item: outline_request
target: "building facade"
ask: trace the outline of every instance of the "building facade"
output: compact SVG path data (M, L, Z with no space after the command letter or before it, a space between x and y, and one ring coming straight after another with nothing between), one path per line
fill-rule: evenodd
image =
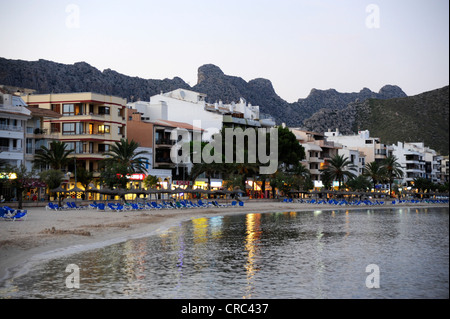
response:
M393 145L393 155L396 156L404 172L404 176L401 182L406 186L412 186L415 178L424 178L429 180L434 183L442 183L442 173L441 166L443 158L435 151L425 146L423 142L413 143L405 143L399 142Z
M379 138L370 136L370 132L367 130L361 131L355 135L343 135L337 130L333 132L329 130L329 131L324 133L328 141L332 141L340 144L344 146L349 149L356 150L363 154L365 158L365 163L369 163L374 161L381 162L385 159L390 155L392 155L392 148L387 145L382 143Z
M28 110L26 103L20 97L9 94L2 90L0 93L0 158L3 164L15 167L25 164L25 148L26 142L25 138L27 123L27 121L32 118L30 110Z
M328 141L325 135L321 133L313 132L296 128L290 128L290 130L296 137L298 141L305 149L305 158L301 163L310 171L310 175L315 187L319 188L323 186L321 178L321 170L326 166L328 161L336 155L343 146L332 141Z
M173 184L177 186L185 185L192 167L192 163L183 163L180 161L173 161L171 153L177 142L180 146L193 140L195 131L199 134L198 139L202 139L203 130L188 123L164 120L160 119L156 120L151 120L144 116L136 109L128 107L127 114L127 135L130 140L134 140L140 144L141 148L146 150L149 154L149 158L147 170L148 175L156 176L161 182L163 187L169 187Z
M55 112L57 114L62 115L58 118L48 118L44 119L42 128L46 133L48 137L64 142L68 145L68 149L73 149L74 164L69 170L73 169L73 166L80 166L91 172L94 172L94 177L98 177L100 168L99 164L103 157L103 153L108 152L112 144L126 137L126 100L122 98L89 92L79 93L41 94L31 94L22 96L23 100L27 103L30 108L37 107Z
M206 94L183 89L178 89L166 93L162 93L151 97L149 102L138 101L138 102L128 103L128 107L135 109L141 114L143 120L167 120L186 123L200 128L204 130L203 139L207 141L210 140L212 135L220 131L224 126L229 127L241 127L245 129L247 127L273 127L275 124L274 120L266 116L262 117L259 111L259 106L255 106L248 103L242 98L237 103L225 104L220 101L216 103L212 104L206 102Z

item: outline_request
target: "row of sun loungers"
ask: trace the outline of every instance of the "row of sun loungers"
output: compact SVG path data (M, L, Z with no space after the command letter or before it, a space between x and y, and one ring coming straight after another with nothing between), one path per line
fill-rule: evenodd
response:
M155 201L143 203L128 203L124 204L118 203L94 203L84 206L77 206L75 202L68 202L61 207L57 204L49 202L46 207L47 210L61 211L68 210L93 209L101 211L111 211L115 212L126 211L157 210L164 209L177 209L200 208L211 208L215 207L219 208L244 206L244 202L233 201L229 204L221 204L216 201L206 202L199 200L195 203L190 200L181 200L179 201L163 201L159 203L155 202Z
M396 204L413 203L411 204L420 203L425 203L431 204L433 203L446 204L450 203L448 199L434 199L412 200L394 200L390 201L376 200L358 200L348 201L344 199L340 200L332 199L320 199L322 200L311 199L307 200L303 199L297 199L295 200L291 198L283 199L283 202L290 203L295 203L318 204L331 205L340 206L344 205L359 206L371 206L389 204Z
M208 202L206 203L200 200L196 203L186 200L182 200L178 201L163 201L159 203L155 202L155 201L143 203L129 203L125 204L115 203L98 203L90 204L90 208L99 210L104 211L114 211L118 212L123 211L134 211L151 210L174 209L204 208L213 207L232 207L243 206L245 203L234 201L229 204L220 204L216 201Z

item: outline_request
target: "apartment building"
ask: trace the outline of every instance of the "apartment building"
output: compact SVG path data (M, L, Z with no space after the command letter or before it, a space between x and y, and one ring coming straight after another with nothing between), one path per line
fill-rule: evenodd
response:
M299 142L305 149L305 158L302 164L309 169L314 186L319 188L323 186L321 179L321 170L326 166L328 161L336 155L343 146L332 141L328 141L325 135L321 133L313 132L296 128L290 128L290 130L296 137Z
M424 178L429 180L434 183L438 183L442 182L442 177L441 166L443 157L439 155L436 151L425 146L423 142L411 143L405 143L399 142L393 145L393 155L396 156L404 172L404 176L401 182L406 186L410 186L415 178Z
M32 118L30 110L27 109L26 104L20 97L8 93L4 90L0 88L0 159L4 164L12 166L19 166L25 163L25 137L27 121Z
M33 166L34 157L36 153L42 146L49 147L49 143L56 139L55 135L48 134L48 130L44 128L44 122L49 120L61 118L61 114L59 114L51 110L39 108L40 107L30 107L26 107L30 112L31 118L27 120L26 124L25 139L25 165L27 170L31 170Z
M152 120L142 116L141 112L133 108L128 108L127 127L127 135L129 139L138 142L142 148L149 152L149 165L147 171L148 174L159 178L163 183L164 188L171 185L178 186L185 185L192 167L192 163L177 163L172 161L171 154L172 148L176 146L175 144L181 145L192 140L194 131L198 132L201 140L203 130L188 123L164 120L160 119ZM176 134L176 137L171 134Z
M68 149L74 149L73 156L77 166L81 166L94 173L95 177L99 176L99 162L103 157L103 153L109 151L111 145L123 138L126 138L126 100L122 98L89 92L77 93L39 94L33 94L23 95L22 98L28 105L31 109L37 107L55 112L61 116L58 118L44 118L42 128L46 132L47 136L64 142L68 145ZM70 171L74 167L69 167Z
M449 182L449 170L450 172L449 165L449 156L447 155L448 156L443 156L441 162L441 182L444 183Z
M151 97L149 102L140 101L138 102L128 103L128 107L135 109L141 113L143 120L167 120L186 123L204 129L203 140L210 140L212 135L220 131L224 126L229 127L240 127L244 128L251 127L273 127L275 124L274 120L267 116L260 114L259 107L246 102L242 97L238 103L225 104L220 101L212 104L206 102L207 95L205 94L183 89L179 89L165 93L161 93Z
M381 143L380 138L370 136L370 132L368 130L360 131L355 135L342 135L337 129L333 133L330 129L329 131L324 133L328 141L332 141L340 144L344 146L349 149L356 150L363 154L365 157L365 163L369 163L375 161L380 162L387 158L388 156L392 154L392 148L385 144Z

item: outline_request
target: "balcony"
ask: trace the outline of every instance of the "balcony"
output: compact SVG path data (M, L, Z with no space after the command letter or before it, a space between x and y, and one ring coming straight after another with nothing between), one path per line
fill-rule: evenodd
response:
M23 152L23 149L21 148L5 146L0 146L0 152L6 152L19 153Z
M21 132L23 131L23 127L21 126L8 125L4 124L0 124L0 130L7 131Z
M72 140L75 139L84 139L82 140L91 139L96 139L101 140L108 139L112 139L111 134L112 133L105 133L97 131L94 131L90 133L84 132L73 133L71 132L65 132L61 133L60 138L61 140L68 139Z
M340 144L335 143L331 141L321 140L316 140L316 141L321 148L343 148L340 145Z
M160 138L155 140L155 145L158 146L171 146L175 145L175 141L169 138Z

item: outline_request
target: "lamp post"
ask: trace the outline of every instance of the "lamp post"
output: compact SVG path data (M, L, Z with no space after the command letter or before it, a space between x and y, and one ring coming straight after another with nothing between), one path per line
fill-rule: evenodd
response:
M77 172L76 165L76 157L74 157L74 172L75 186L74 185L75 189L77 186L77 177L76 170Z

